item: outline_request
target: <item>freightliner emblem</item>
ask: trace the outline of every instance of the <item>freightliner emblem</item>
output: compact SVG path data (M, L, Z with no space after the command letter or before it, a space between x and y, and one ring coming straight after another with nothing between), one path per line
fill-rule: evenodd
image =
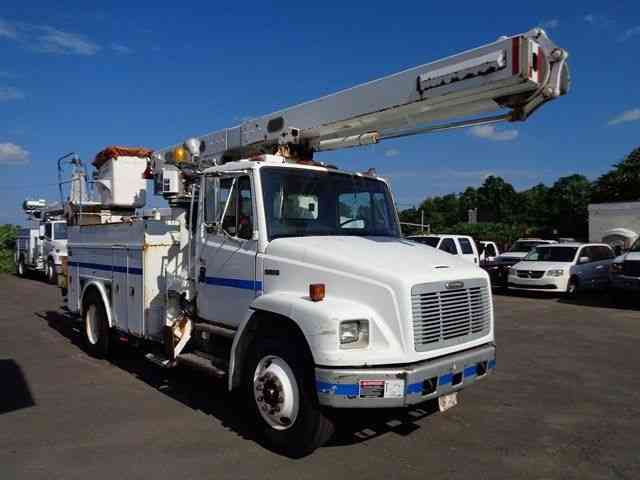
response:
M446 289L459 289L464 287L464 283L461 281L452 281L446 283L445 286Z

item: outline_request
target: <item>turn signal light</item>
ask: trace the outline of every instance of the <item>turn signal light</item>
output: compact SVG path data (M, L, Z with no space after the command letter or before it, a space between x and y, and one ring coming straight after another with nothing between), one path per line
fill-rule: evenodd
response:
M309 295L311 300L315 302L322 301L325 296L325 284L310 284L309 289Z

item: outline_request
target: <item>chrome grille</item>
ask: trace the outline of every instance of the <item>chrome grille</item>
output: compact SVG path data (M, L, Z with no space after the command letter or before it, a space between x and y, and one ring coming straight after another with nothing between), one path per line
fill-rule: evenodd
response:
M486 280L465 281L465 288L447 290L442 283L430 285L426 284L417 286L412 289L412 305L414 340L416 351L422 351L465 342L485 335L489 332L491 313L490 297Z
M520 278L524 278L539 279L543 277L545 273L545 271L528 270L517 270L517 276Z

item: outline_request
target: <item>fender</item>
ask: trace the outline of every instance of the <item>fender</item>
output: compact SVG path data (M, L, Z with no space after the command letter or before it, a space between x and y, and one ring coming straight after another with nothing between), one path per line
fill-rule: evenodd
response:
M81 298L80 306L81 308L81 317L84 313L83 308L85 294L90 287L95 287L101 296L107 317L109 327L112 329L113 325L111 309L111 305L109 301L106 288L103 283L97 280L91 280L84 285L80 298Z
M365 305L352 301L329 297L320 302L313 302L307 297L302 297L292 293L270 293L256 298L251 305L234 338L231 348L228 381L229 391L238 386L241 380L239 371L235 371L237 366L242 364L241 359L245 352L246 344L246 336L250 325L257 320L256 312L265 312L277 314L290 320L299 327L306 339L315 362L320 363L325 361L325 351L338 349L338 326L341 320L354 319L367 319L371 322L376 315L370 308Z

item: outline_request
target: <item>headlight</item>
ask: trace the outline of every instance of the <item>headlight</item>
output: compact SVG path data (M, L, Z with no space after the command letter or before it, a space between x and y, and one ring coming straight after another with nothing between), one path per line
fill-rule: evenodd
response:
M368 320L347 320L349 321L344 321L340 324L339 337L340 346L344 349L366 347L369 342L369 324Z
M547 271L547 276L555 277L559 277L564 275L564 270L562 269L552 269Z
M618 274L624 273L623 272L623 263L621 262L616 262L618 263L613 263L610 265L610 269L611 273Z

